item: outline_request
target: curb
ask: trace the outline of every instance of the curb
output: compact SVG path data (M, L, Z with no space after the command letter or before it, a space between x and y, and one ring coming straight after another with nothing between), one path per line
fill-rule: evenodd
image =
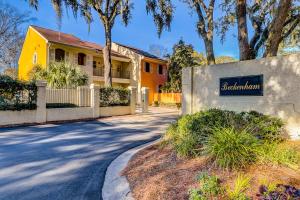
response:
M125 176L120 175L121 171L125 168L129 161L132 157L135 154L139 151L159 141L161 139L157 139L157 140L152 141L133 148L125 152L120 155L115 159L114 159L108 167L105 176L104 183L102 189L102 196L103 200L134 200L134 198L132 197L130 189L129 184Z

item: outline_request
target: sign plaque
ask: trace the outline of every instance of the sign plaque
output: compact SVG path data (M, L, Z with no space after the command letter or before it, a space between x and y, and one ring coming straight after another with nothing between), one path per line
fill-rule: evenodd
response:
M251 76L230 77L222 78L220 78L220 96L263 96L263 75L253 75Z

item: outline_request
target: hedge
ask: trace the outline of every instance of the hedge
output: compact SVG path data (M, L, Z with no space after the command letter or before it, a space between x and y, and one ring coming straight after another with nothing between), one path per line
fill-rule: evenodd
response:
M47 109L58 108L73 108L78 107L77 105L70 103L47 103L46 106Z
M13 79L11 77L4 75L0 75L0 110L32 110L36 109L37 105L36 106L37 100L37 87L35 83L33 82L25 82Z
M126 106L130 105L130 92L128 89L120 87L103 87L105 88L100 88L100 107L117 106Z

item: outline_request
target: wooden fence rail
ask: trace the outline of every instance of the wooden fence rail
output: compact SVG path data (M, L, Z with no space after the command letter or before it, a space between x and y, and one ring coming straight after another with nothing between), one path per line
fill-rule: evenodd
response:
M81 107L87 107L91 106L91 95L90 88L86 87L79 87L75 89L55 89L47 88L46 91L46 103L67 103L74 104Z
M174 104L181 103L181 93L155 93L154 96L154 102L157 102L165 104Z

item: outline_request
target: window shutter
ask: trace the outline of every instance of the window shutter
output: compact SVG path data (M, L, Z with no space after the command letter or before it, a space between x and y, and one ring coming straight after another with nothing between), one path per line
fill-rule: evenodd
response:
M91 66L92 64L92 56L88 55L86 55L86 66Z
M75 63L77 66L78 62L78 53L74 53L73 56L74 60L73 58L74 65Z
M70 55L69 54L71 53L67 52L66 51L65 57L65 61L68 62L70 61Z
M49 56L49 61L51 62L55 61L55 49L50 49Z

